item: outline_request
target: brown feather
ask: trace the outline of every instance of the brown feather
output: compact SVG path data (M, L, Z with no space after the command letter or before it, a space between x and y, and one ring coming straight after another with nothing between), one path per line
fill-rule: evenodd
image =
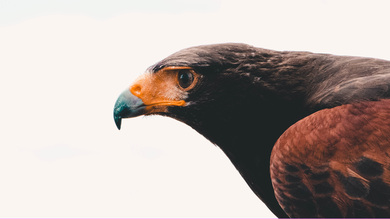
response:
M277 141L272 152L270 171L273 185L277 199L282 207L290 217L343 217L350 216L354 217L367 216L377 217L379 216L390 215L390 134L390 100L383 100L349 104L319 111L299 121L288 129Z

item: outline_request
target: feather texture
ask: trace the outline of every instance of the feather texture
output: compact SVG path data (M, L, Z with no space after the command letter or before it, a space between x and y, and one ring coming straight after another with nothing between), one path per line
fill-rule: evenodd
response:
M390 104L390 100L386 100L363 102L343 105L330 109L321 110L299 121L293 125L279 138L274 147L271 157L271 177L276 197L287 214L292 217L381 217L390 215Z

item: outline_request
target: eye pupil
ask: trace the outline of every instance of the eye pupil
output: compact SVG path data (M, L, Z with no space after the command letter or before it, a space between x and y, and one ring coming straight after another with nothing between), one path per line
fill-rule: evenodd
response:
M183 89L184 87L184 89L189 87L193 82L194 78L193 74L189 71L187 70L183 70L178 73L178 78L179 84Z

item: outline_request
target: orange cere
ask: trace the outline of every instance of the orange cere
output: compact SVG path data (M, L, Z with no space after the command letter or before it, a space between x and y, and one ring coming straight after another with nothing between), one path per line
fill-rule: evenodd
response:
M192 69L188 67L172 66L161 69L157 72L153 73L148 72L144 74L137 78L134 84L130 86L130 92L134 95L142 100L146 106L148 111L153 111L153 107L159 106L160 110L158 111L166 111L166 106L183 106L187 103L183 99L187 97L187 92L184 91L177 86L177 71L183 69Z

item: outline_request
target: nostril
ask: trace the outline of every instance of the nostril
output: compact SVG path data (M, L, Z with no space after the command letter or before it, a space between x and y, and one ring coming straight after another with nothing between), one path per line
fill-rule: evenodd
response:
M137 96L141 94L141 86L139 85L134 85L130 88L130 92L134 94L133 95Z

